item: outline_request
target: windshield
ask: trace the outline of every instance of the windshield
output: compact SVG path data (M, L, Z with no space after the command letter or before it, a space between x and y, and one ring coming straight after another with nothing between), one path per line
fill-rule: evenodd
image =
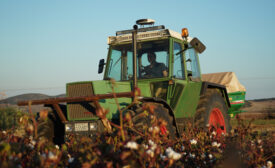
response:
M142 78L157 78L164 77L168 76L169 46L169 40L161 40L159 41L141 42L137 43L137 77L141 79ZM109 65L107 72L107 78L112 78L118 81L123 80L131 80L133 76L133 64L132 44L126 44L128 45L123 45L111 46Z

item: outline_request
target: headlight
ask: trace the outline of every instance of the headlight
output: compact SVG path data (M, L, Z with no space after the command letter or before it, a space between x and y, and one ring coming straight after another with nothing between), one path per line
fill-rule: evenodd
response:
M68 132L74 131L73 130L73 125L71 124L66 124L65 127L65 131Z
M90 123L90 129L91 131L95 131L97 128L97 127L96 123Z

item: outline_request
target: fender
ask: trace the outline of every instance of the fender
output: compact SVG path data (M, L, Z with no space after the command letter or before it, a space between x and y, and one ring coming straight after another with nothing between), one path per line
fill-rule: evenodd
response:
M202 82L201 93L200 91L200 96L204 95L208 87L209 88L214 88L219 89L219 90L222 94L222 95L225 100L226 104L228 107L229 109L231 106L228 95L226 87L223 85L218 84L209 82Z
M169 110L169 116L170 114L173 118L173 123L175 127L176 125L177 136L179 136L179 130L177 125L175 115L174 117L174 112L167 102L164 100L160 98L152 97L143 97L139 99L142 102L153 102L161 104L166 108Z

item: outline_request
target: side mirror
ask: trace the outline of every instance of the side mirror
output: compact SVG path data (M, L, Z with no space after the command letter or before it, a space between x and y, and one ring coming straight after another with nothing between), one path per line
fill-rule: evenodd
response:
M196 38L193 38L190 42L190 43L198 53L202 53L206 48L204 44Z
M104 59L102 59L99 61L98 74L99 74L103 72L104 67L105 63Z

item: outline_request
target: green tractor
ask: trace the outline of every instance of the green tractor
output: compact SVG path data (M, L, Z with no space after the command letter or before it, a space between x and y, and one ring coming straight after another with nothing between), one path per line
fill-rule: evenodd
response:
M141 115L145 105L149 105L154 106L155 111L154 116L167 122L166 129L171 138L181 134L188 122L195 126L207 129L213 128L219 133L229 133L230 127L228 111L231 106L226 87L220 84L202 81L198 54L202 53L206 47L196 38L190 38L186 28L182 29L182 33L175 32L162 26L154 26L154 20L148 19L141 19L136 22L132 30L117 31L115 36L108 37L109 50L106 62L104 59L100 60L99 65L98 73L104 72L103 80L68 83L66 86L66 97L62 98L19 102L18 105L41 104L52 107L55 115L51 119L53 120L47 128L55 131L51 137L64 137L64 135L73 133L91 135L101 131L110 126L106 123L106 119L115 123L119 123L120 113L118 106L122 109L127 107L131 113L133 120L135 126L141 129L143 125L149 125L148 116ZM99 117L103 108L109 111L104 117ZM135 98L133 97L137 97L139 103L132 105ZM115 79L115 84L111 81Z

